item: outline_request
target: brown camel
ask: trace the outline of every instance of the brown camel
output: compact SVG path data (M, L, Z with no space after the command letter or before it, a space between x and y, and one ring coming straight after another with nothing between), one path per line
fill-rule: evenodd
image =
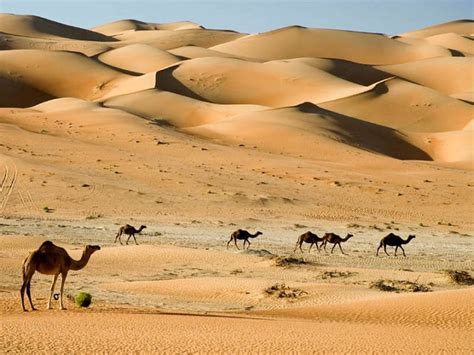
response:
M54 275L51 287L47 308L51 310L51 300L56 282L60 273L62 277L60 292L60 310L65 309L63 305L63 292L65 280L69 270L80 270L86 266L91 256L95 251L100 250L100 246L94 245L87 245L84 250L80 260L73 260L64 249L55 245L50 241L45 241L37 250L33 252L24 260L22 268L23 278L23 283L21 289L21 299L23 311L27 311L24 304L24 296L25 288L32 310L36 310L32 302L30 290L31 279L36 271L48 275Z
M303 253L302 246L303 243L310 243L309 252L310 252L313 245L313 244L317 244L316 245L318 252L320 251L318 244L318 242L322 242L323 238L318 237L317 235L309 231L299 236L299 237L295 246L294 251L295 253L298 247L298 246L302 253Z
M240 229L239 229L232 233L232 234L227 244L227 249L230 243L233 239L237 249L240 250L237 244L237 240L244 240L243 245L243 249L245 249L245 243L249 243L247 249L249 249L251 243L249 242L249 238L255 238L264 233L258 231L254 234L253 235L248 232L248 231Z
M341 237L333 233L326 233L323 237L323 241L320 248L324 247L325 252L327 243L331 243L334 244L333 249L332 247L331 252L332 254L334 249L338 244L342 254L345 254L341 246L341 243L346 241L353 237L353 235L351 234L347 234L346 238L341 238Z
M386 250L386 246L395 246L395 255L396 257L397 253L398 248L402 248L403 254L406 258L406 256L405 252L402 246L404 244L408 244L411 240L415 238L415 235L409 235L407 239L408 240L404 240L400 237L392 233L391 233L386 236L380 241L380 244L377 250L376 256L378 256L379 251L382 246L383 246L384 250L387 255L389 255L387 251Z
M124 234L128 235L128 237L126 243L128 245L129 240L133 235L135 242L137 246L138 244L135 237L135 233L140 233L144 228L145 230L146 226L142 224L138 230L136 229L132 226L128 224L125 225L120 227L115 239L114 244L118 239L123 246L121 239L122 234Z

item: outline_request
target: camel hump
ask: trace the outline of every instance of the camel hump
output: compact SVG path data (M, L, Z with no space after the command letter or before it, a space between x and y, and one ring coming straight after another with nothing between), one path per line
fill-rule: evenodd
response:
M54 244L50 241L49 240L44 242L43 242L39 248L39 250L43 251L44 250L48 249L54 246Z

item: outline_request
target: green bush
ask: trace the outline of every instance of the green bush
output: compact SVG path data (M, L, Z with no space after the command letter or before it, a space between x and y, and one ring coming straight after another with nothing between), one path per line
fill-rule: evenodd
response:
M75 300L76 305L80 307L88 307L91 303L92 296L89 293L81 292L80 293L76 295L74 300Z

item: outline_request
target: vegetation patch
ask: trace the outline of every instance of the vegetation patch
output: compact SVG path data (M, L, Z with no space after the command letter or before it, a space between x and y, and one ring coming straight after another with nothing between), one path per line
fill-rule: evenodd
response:
M274 261L275 266L282 267L288 267L304 265L312 265L313 263L306 261L302 258L288 257L276 257L275 256Z
M356 272L344 271L326 271L322 273L321 272L320 277L323 279L342 278L347 278L358 274Z
M75 303L78 307L89 307L91 303L92 297L89 293L84 292L80 292L80 293L76 295L74 299Z
M264 290L265 294L269 296L272 296L278 298L283 298L296 299L301 297L307 294L307 292L300 289L294 288L292 288L283 283L277 283Z
M445 272L451 281L456 284L461 285L474 285L474 280L470 274L466 271L450 270L446 270Z
M370 285L370 288L374 288L386 292L397 292L395 293L404 292L430 292L432 291L431 287L415 282L408 281L402 280L403 281L395 280L381 280L383 279L372 282Z

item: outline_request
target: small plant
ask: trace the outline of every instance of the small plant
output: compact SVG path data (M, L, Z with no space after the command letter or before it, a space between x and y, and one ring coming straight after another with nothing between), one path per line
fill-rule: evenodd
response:
M48 207L46 205L44 208L43 206L43 211L46 213L51 213L52 211L53 210Z
M380 279L380 280L375 281L370 284L370 288L375 288L385 292L397 292L395 293L404 292L430 292L432 291L430 287L416 282L407 281L403 280L404 281L392 280L384 280Z
M307 294L307 292L300 289L294 288L292 288L288 286L283 283L277 283L272 286L264 290L265 293L270 296L275 296L278 298L288 298L295 299Z
M288 257L276 257L274 262L275 266L282 267L288 267L300 265L304 265L311 264L302 258Z
M89 307L91 303L92 297L89 293L84 292L80 292L80 293L76 295L74 299L75 303L78 307Z
M353 276L358 274L356 272L352 272L348 271L347 272L341 271L326 271L321 274L321 278L323 279L340 278L345 278Z
M466 271L450 270L446 270L445 272L453 283L460 285L474 285L474 278Z

